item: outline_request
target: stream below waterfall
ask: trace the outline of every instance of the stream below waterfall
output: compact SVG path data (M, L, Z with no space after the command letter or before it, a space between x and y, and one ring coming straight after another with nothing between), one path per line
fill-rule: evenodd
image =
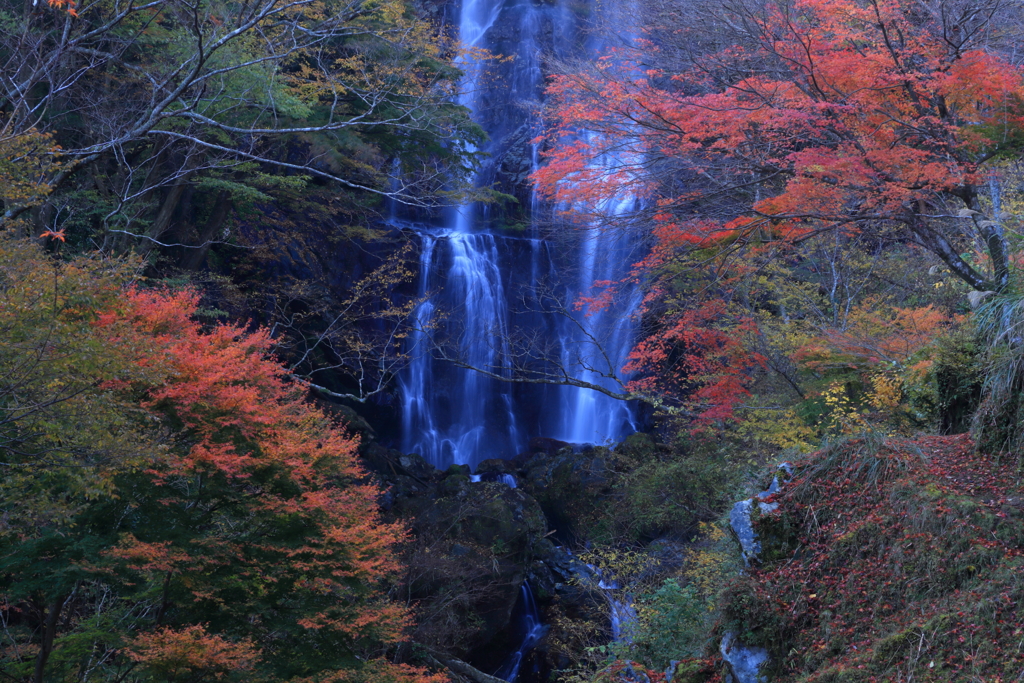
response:
M510 682L515 681L520 677L521 668L526 657L538 644L547 630L542 621L540 613L530 585L528 581L522 584L517 609L520 613L517 620L517 626L522 635L520 646L506 660L494 675Z

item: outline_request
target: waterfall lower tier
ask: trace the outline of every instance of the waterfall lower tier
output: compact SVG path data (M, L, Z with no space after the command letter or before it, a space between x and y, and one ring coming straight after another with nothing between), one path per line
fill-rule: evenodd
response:
M473 464L487 457L510 457L525 446L514 408L511 385L504 381L511 378L506 301L497 240L489 234L441 231L422 235L420 296L425 299L415 312L416 331L410 341L413 357L402 382L404 446L408 452L417 452L440 470L452 464Z
M541 620L539 611L532 592L528 582L524 582L520 590L520 599L518 606L522 611L520 619L520 629L523 634L523 638L519 647L502 665L495 675L511 683L517 679L520 674L522 664L525 658L538 644L543 637L546 629Z
M579 310L573 308L581 287L577 280L614 275L607 263L623 264L621 238L589 240L580 247L591 264L582 275L575 273L574 259L560 258L545 240L433 229L409 225L421 238L419 295L423 300L414 313L415 330L408 339L409 367L401 377L404 451L418 453L440 470L454 464L476 465L489 458L511 458L524 451L531 437L546 436L573 443L605 443L619 441L637 429L632 405L594 390L531 382L539 377L555 378L566 375L621 393L623 387L613 379L625 365L632 341L632 316L640 296L630 289L624 303ZM566 284L560 270L575 274Z

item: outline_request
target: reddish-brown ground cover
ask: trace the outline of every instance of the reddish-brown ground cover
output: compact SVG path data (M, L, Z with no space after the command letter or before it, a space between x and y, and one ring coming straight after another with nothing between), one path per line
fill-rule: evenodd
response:
M773 653L774 680L808 681L1014 681L1024 679L1024 516L1021 473L1017 458L979 455L967 435L922 437L916 440L853 440L816 453L798 465L795 480L775 497L781 508L756 522L764 547L764 564L727 589L723 628L736 629L747 642L766 646Z

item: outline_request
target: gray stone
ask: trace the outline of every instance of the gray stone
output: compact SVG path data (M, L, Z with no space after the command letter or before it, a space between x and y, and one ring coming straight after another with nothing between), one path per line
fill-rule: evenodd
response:
M736 503L730 513L730 524L740 544L744 562L748 567L752 563L756 563L762 547L753 528L752 516L755 499L747 499ZM760 514L766 514L772 512L778 508L778 503L766 503L757 501Z
M733 507L730 513L730 524L741 546L744 562L748 567L752 563L756 563L761 550L761 546L752 523L753 503L757 502L760 514L766 514L774 511L779 508L779 503L765 503L759 501L766 499L780 490L782 485L791 481L793 473L792 465L786 461L778 465L777 473L768 489L757 494L756 498L749 499L737 502ZM780 473L783 479L780 481Z
M760 670L768 661L768 652L763 648L745 646L738 641L734 632L728 631L725 635L721 644L720 651L728 667L730 674L737 683L764 683L769 679Z
M766 498L780 490L782 484L788 483L792 480L793 470L792 465L786 461L778 465L778 472L773 478L772 482L767 490L758 494L758 498ZM784 476L780 483L779 472Z

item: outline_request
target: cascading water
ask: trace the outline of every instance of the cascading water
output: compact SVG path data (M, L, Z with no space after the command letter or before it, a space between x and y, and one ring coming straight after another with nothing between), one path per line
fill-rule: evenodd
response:
M488 473L486 474L473 474L469 476L472 483L489 482L495 482L504 484L513 490L518 487L518 483L514 475L508 474Z
M539 611L531 589L528 582L524 582L520 590L520 599L519 606L522 612L519 625L523 638L518 649L512 653L499 669L496 676L510 682L515 681L519 675L524 658L542 639L546 629L541 620Z
M576 377L619 393L624 388L614 379L626 363L633 341L633 320L641 299L638 288L632 287L619 294L618 302L582 306L579 318L563 322L559 330L563 365L580 369ZM593 390L565 386L562 397L561 426L555 438L574 443L618 441L637 429L636 417L630 404ZM583 231L577 291L588 293L595 282L620 282L625 275L628 264L629 243L623 234L592 227ZM613 216L632 212L635 198L627 196L607 202L606 213Z
M420 292L425 299L415 313L417 332L411 341L416 352L404 379L403 424L406 450L419 453L436 467L444 468L451 464L475 463L474 457L488 450L495 443L508 443L514 450L523 444L512 403L511 385L470 370L446 374L438 379L428 346L432 336L442 331L453 337L459 362L503 376L511 375L508 363L506 298L499 266L498 241L488 234L441 230L422 235ZM426 299L438 271L444 274L445 290ZM439 303L444 305L445 320L437 317Z
M414 314L417 331L408 338L410 365L400 378L402 394L403 449L418 453L441 470L454 463L475 466L485 458L510 458L524 450L530 437L547 436L575 443L603 443L620 440L637 428L632 405L592 390L572 387L542 389L508 382L524 357L550 375L565 374L618 392L623 388L614 381L625 363L633 338L632 316L640 297L631 290L615 305L602 310L574 310L573 302L589 293L594 280L620 280L630 264L630 239L622 234L593 229L583 230L572 249L553 250L534 221L529 238L501 234L489 219L490 207L467 204L450 213L442 226L403 225L416 231L421 241L419 294L424 300ZM576 34L569 0L543 5L529 0L463 0L459 15L459 37L465 45L515 57L496 66L500 76L487 75L478 60L460 63L465 75L460 103L469 108L491 136L487 151L499 158L516 138L530 141L539 133L537 116L520 105L541 99L543 50L569 57L574 44L579 55L595 49ZM632 197L611 199L604 210L610 215L623 215L633 209ZM513 335L527 328L518 338L539 339L542 351L531 352L513 344ZM539 156L537 143L525 144L526 165L536 171ZM532 191L528 201L534 217L544 212ZM565 253L579 253L578 259L565 258ZM495 173L498 161L484 169Z
M575 301L590 295L594 280L622 280L635 258L631 236L593 226L577 231L555 229L571 236L555 245L538 217L552 213L523 181L539 164L540 117L524 103L539 102L543 83L542 52L566 58L594 53L598 47L578 30L575 12L582 9L593 18L608 9L607 3L584 9L577 0L463 0L458 18L461 43L514 59L500 61L489 75L478 61L459 63L465 75L459 103L468 108L491 138L482 151L491 155L476 181L489 188L498 177L520 179L508 184L522 203L515 221L501 222L501 207L467 204L450 212L441 224L403 222L392 214L392 225L416 233L421 244L419 294L422 301L414 313L415 330L406 341L411 364L401 376L403 449L418 453L440 470L454 463L476 466L485 459L512 457L524 451L531 437L545 436L576 443L604 443L620 440L638 427L631 404L585 388L511 383L524 366L537 377L564 375L621 393L617 380L633 342L633 315L639 304L639 292L627 288L610 307L575 309ZM519 678L528 656L544 636L544 628L529 583L522 584L518 609L521 642L496 674L509 682ZM610 217L621 217L635 210L635 199L627 196L610 199L601 210ZM630 619L628 598L620 605L609 595L616 639ZM517 482L511 474L483 473L471 476L474 482L500 482L515 490Z
M629 642L633 641L634 628L636 624L637 614L633 602L633 595L620 591L621 587L616 580L608 581L601 579L598 584L609 604L609 618L612 641L620 641Z

